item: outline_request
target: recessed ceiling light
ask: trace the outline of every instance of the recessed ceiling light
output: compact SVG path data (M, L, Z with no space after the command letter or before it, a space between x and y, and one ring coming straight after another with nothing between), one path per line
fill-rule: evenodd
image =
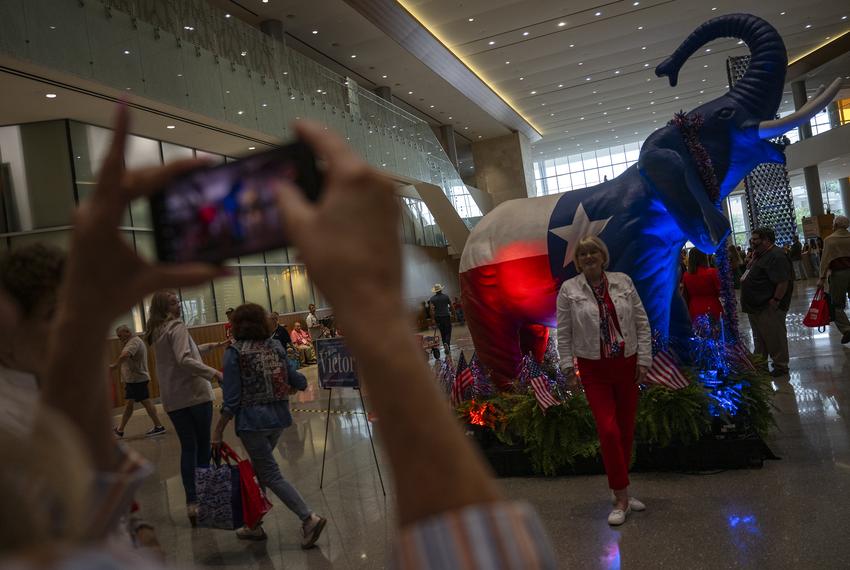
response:
M626 108L627 112L629 110L631 110L631 108L632 107L628 106Z
M592 78L589 76L585 78L586 81L590 81Z
M56 26L51 26L53 25L49 26L49 29L52 30L56 30Z
M737 45L741 45L745 42L743 40L739 40L737 43Z
M641 49L642 50L646 50L647 48L646 46L642 46Z
M319 33L318 30L313 30L312 33L314 35L318 34Z
M717 7L713 7L712 6L711 11L716 11L717 9Z
M581 66L583 65L583 62L578 62L578 65Z
M602 15L602 12L601 11L597 11L594 15L594 16L598 16L597 17Z
M566 26L566 22L559 22L558 25L558 27L562 27Z
M569 44L570 49L571 48L574 48L575 46L575 44Z
M468 125L467 127L464 127L464 130L468 130L469 129Z
M411 95L413 94L413 91L409 91L408 94Z
M811 24L807 24L805 27L805 29L809 29L813 26Z
M225 18L231 18L231 14L227 13L225 14Z
M131 52L129 50L125 50L122 52L126 55L130 55Z
M710 66L708 64L703 64L705 65L702 67L707 68Z
M645 69L647 67L649 67L649 65L650 64L646 63L644 65Z
M240 55L243 57L247 56L247 51L242 50Z
M846 16L842 16L841 20L845 20L849 17L845 15Z
M252 146L248 147L248 150L255 150L256 147Z
M454 118L451 116L449 116L448 119L451 120Z
M261 106L265 108L265 107L269 106L265 103L261 103L263 104Z
M505 61L505 64L508 65L510 64L510 61Z
M494 45L495 43L495 41L490 41L489 40L488 45Z
M350 57L353 59L357 57L357 55L356 54L352 54Z
M711 52L711 48L707 48L706 47L705 52L709 53L707 52Z
M563 88L563 84L559 84L558 87L559 88Z
M470 22L474 22L474 18L468 18L469 23Z
M434 105L430 105L429 109L430 108L434 108L436 106Z
M45 96L46 98L51 99L55 98L58 96L54 93L49 93L45 94Z
M166 125L166 128L169 129L174 129L177 127L174 125Z
M538 92L534 91L531 91L530 94L532 95L534 95Z
M528 36L529 34L530 33L526 31L525 33L524 31L522 35L524 36Z
M787 13L784 11L783 11L779 13L781 14L779 15L783 16Z
M237 115L243 115L245 111L239 110L237 111Z
M478 135L477 139L478 138L479 139L483 138L482 135ZM473 166L468 167L471 169L472 167Z
M621 72L620 70L616 70L615 73L616 74L620 74Z
M184 26L184 30L190 31L194 31L194 27L192 26Z
M637 30L643 30L644 28L644 26L639 26L638 25Z
M386 75L382 75L382 78L385 79L389 76Z
M522 81L524 80L524 77L520 77L519 80Z
M633 6L637 6L641 3L639 1L635 1L634 3L633 1Z
M580 117L580 120L584 120L586 118L584 117Z

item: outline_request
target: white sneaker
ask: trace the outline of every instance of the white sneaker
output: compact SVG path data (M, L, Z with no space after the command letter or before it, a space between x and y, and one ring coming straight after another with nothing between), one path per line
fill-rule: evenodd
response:
M612 526L618 526L623 524L631 511L630 507L625 510L614 508L616 509L612 510L608 517L608 524Z
M629 497L629 506L630 510L636 512L640 512L646 510L645 504L641 501L633 497ZM612 497L612 504L615 505L618 503L616 497Z

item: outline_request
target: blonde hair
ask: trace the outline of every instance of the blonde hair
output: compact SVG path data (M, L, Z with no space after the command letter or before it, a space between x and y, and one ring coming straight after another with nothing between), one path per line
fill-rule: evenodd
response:
M574 254L574 261L577 271L581 274L582 268L579 259L580 255L588 251L599 251L602 255L603 259L602 263L603 269L607 269L610 257L608 249L605 243L599 238L595 236L586 236L579 241Z

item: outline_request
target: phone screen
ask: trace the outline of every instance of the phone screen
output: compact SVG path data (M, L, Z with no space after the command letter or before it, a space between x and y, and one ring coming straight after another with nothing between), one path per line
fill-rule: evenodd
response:
M223 165L195 170L172 181L168 187L151 198L152 215L158 256L161 261L180 262L200 261L216 263L231 258L281 247L287 245L280 216L277 191L283 181L294 183L313 201L317 200L321 182L313 153L304 143L297 142L283 147L248 157Z

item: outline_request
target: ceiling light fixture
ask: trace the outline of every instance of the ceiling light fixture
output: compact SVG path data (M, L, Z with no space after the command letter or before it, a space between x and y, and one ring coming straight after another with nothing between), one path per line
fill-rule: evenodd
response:
M532 95L534 95L538 92L534 91L531 91L530 94Z
M597 17L602 15L602 12L601 11L597 11L594 15L594 16L598 16Z
M806 24L805 29L809 29L813 26L810 24Z
M237 111L237 115L243 115L245 111L239 110Z
M522 81L524 80L524 77L520 77L519 80Z
M57 97L58 96L54 93L48 93L44 95L46 96L45 97L49 99L53 99Z
M566 22L559 22L558 25L558 27L562 27L566 26Z
M645 69L647 67L649 67L649 65L650 64L646 63L644 65Z
M784 11L780 12L780 16L784 16L786 13L787 12Z
M468 18L468 22L474 22L474 18Z
M559 84L558 87L559 88L563 88L563 84Z
M430 105L429 109L430 108L434 108L436 106L434 105Z
M413 95L413 91L409 91L408 94L409 95Z
M583 62L578 62L578 65L581 66L583 65Z
M510 61L505 61L505 64L508 65L510 64Z
M318 30L313 30L312 33L314 35L318 34L319 33Z
M122 52L126 55L130 55L131 52L129 50L125 50Z
M634 3L633 1L633 6L637 6L641 3L639 1L635 1Z
M617 70L613 73L618 74L622 73L621 72L620 70Z
M382 75L382 78L385 79L389 76L386 75Z
M528 36L529 34L530 33L526 31L525 33L524 31L522 35L524 36Z
M252 146L248 147L248 150L255 150L256 147Z
M488 42L488 45L495 45L495 41L492 41L492 40Z
M644 26L639 26L638 25L637 30L643 30L644 28Z
M169 129L174 129L177 127L174 125L166 125L166 128Z
M225 18L231 18L231 14L227 13L225 14Z
M590 81L592 78L589 76L585 78L586 81Z
M711 48L706 48L705 51L707 53L711 52Z
M350 57L353 59L357 57L357 55L356 54L352 54Z

